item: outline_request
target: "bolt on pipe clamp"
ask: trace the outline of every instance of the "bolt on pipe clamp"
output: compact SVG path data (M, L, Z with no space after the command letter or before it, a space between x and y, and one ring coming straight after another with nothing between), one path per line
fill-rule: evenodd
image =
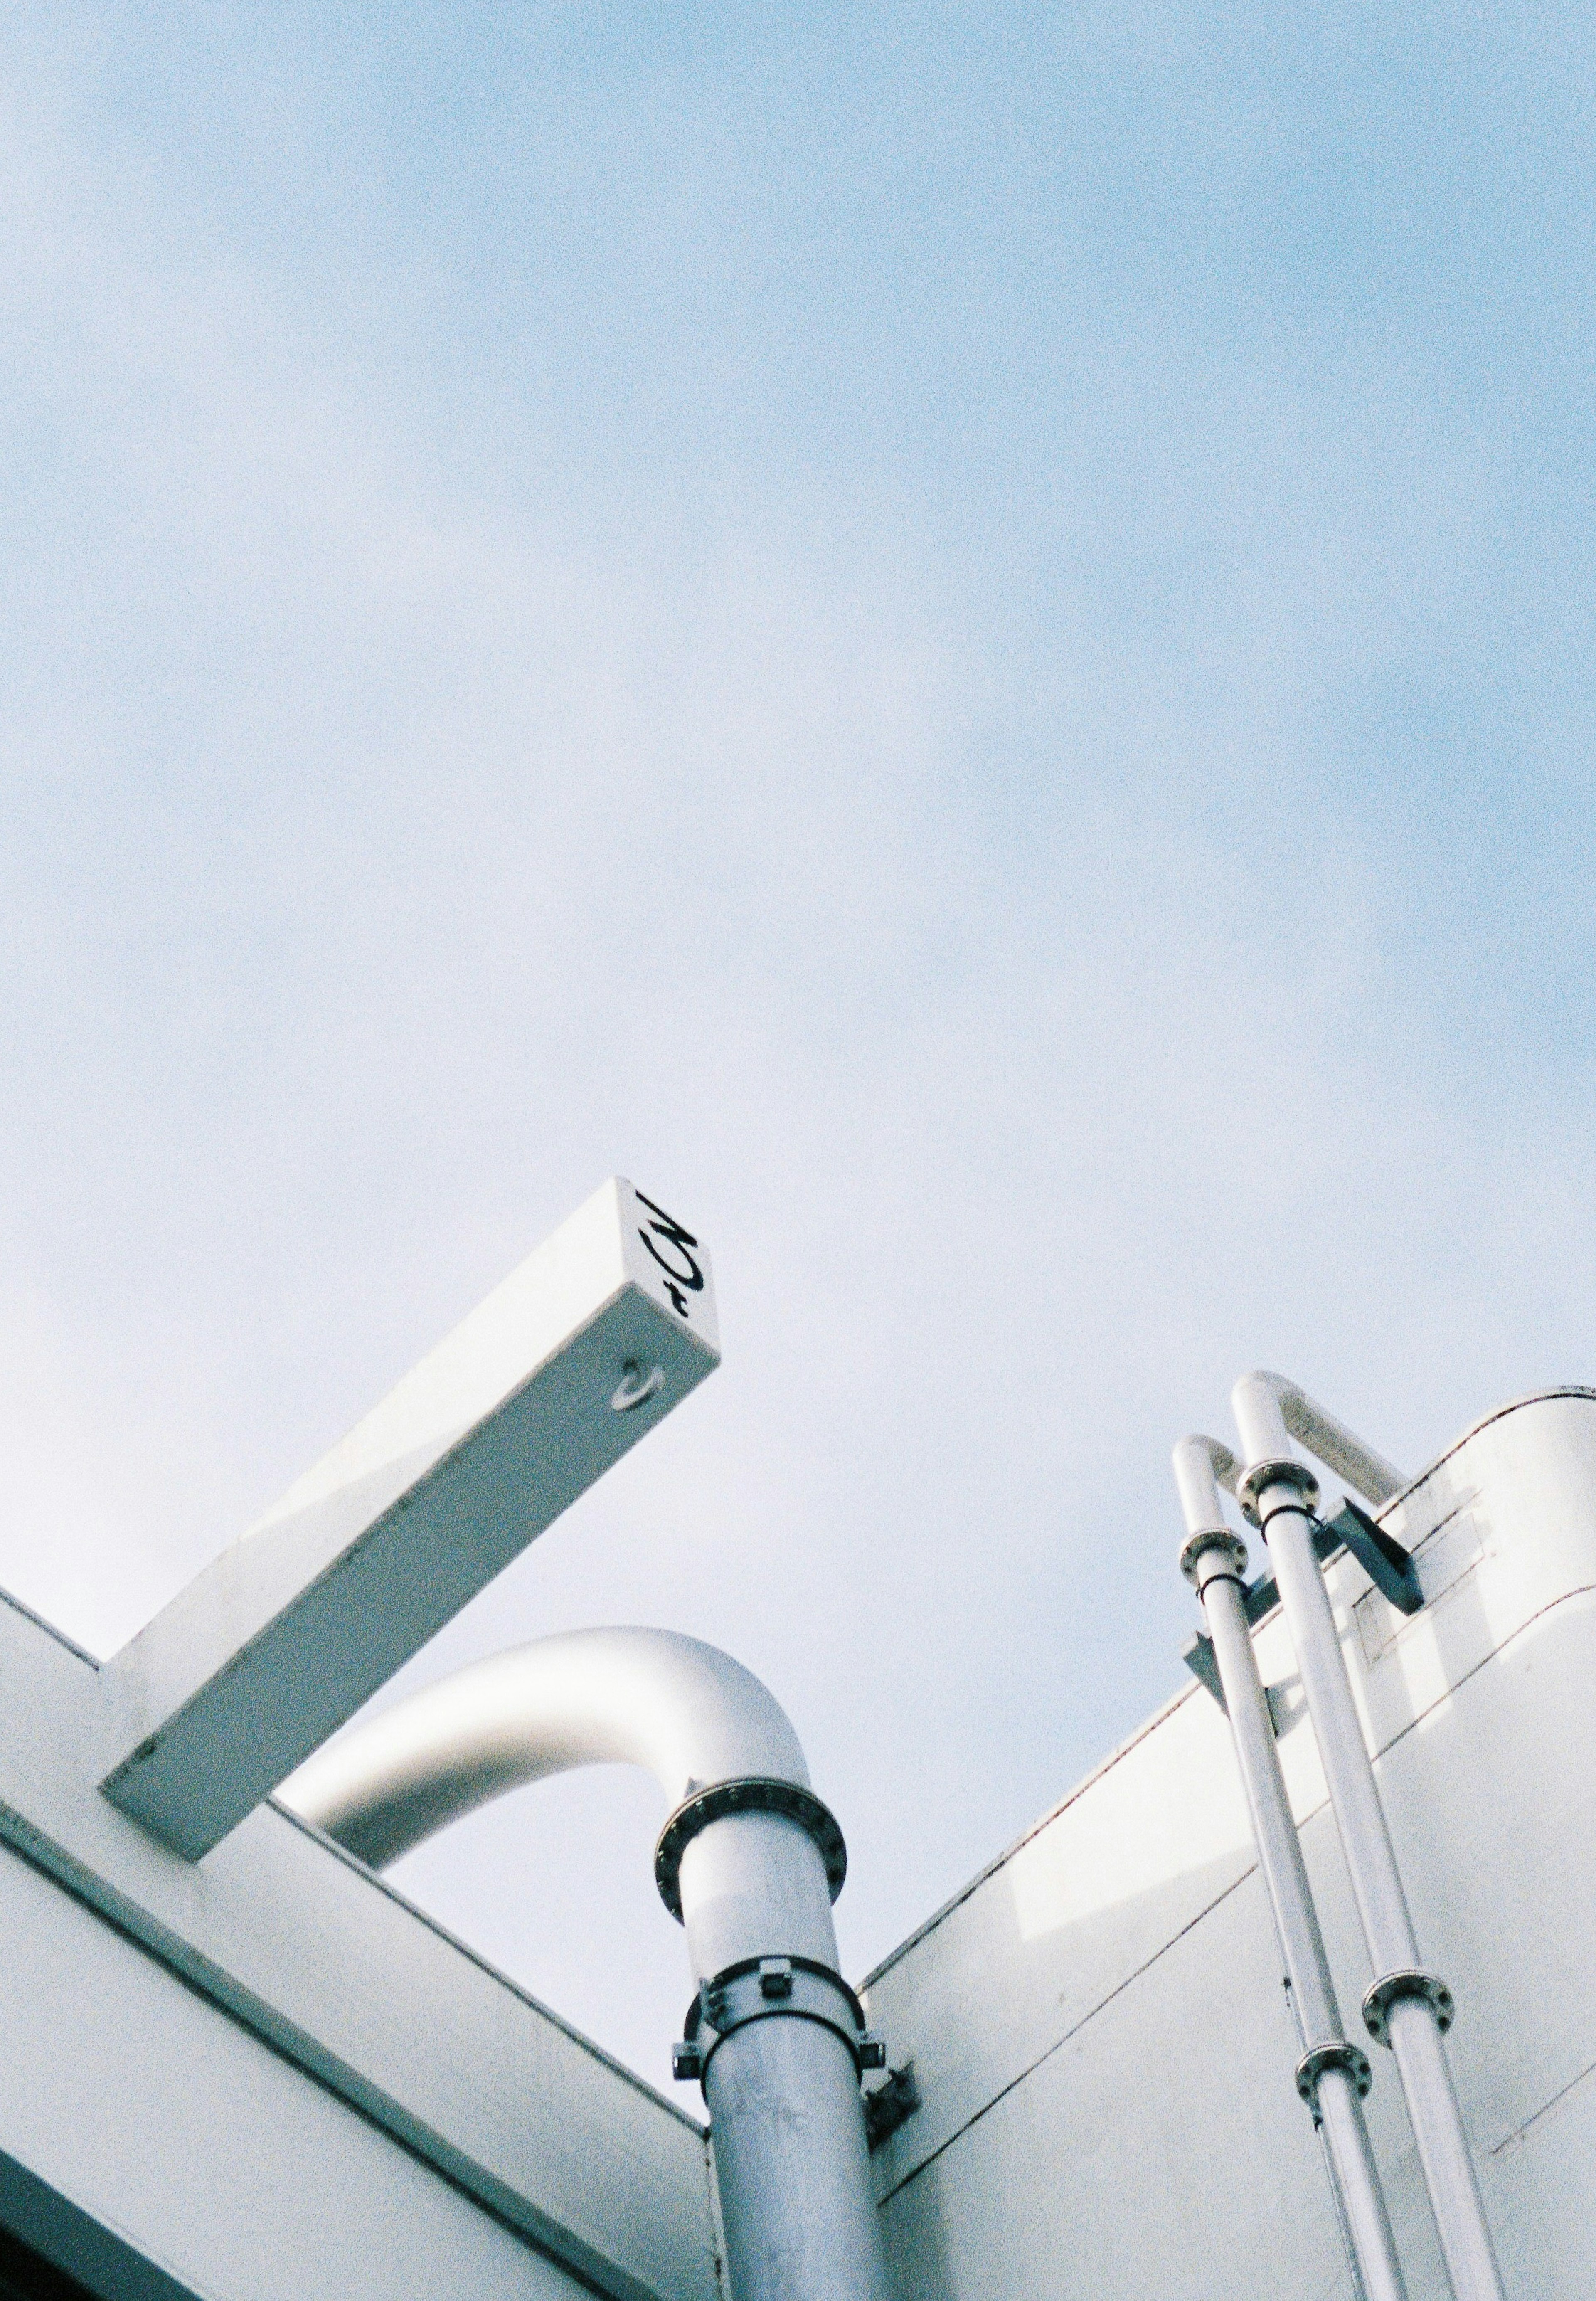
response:
M701 1985L689 2007L682 2038L672 2047L672 2074L680 2080L704 2079L714 2051L729 2037L753 2021L781 2015L806 2020L831 2029L848 2046L857 2071L885 2069L888 2061L884 2039L869 2029L860 2000L839 1973L820 1962L797 1955L771 1955L739 1960Z

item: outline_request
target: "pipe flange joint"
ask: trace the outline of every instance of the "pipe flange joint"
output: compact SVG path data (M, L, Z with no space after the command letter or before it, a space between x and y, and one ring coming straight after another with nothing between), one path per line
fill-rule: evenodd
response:
M1265 1457L1244 1469L1237 1478L1236 1495L1245 1519L1255 1527L1265 1524L1259 1513L1258 1497L1272 1485L1290 1485L1301 1496L1300 1507L1310 1511L1319 1498L1319 1484L1312 1470L1293 1457Z
M734 1778L692 1793L668 1817L656 1844L654 1861L655 1881L666 1908L679 1922L683 1921L679 1878L682 1856L692 1840L713 1822L736 1814L773 1813L797 1823L815 1845L823 1858L831 1902L835 1902L847 1878L848 1856L842 1833L829 1808L813 1792L798 1784L773 1777Z
M847 2046L858 2073L887 2067L886 2042L870 2029L858 1996L833 1968L800 1955L766 1955L739 1960L700 1985L687 2011L682 2038L672 2047L673 2076L704 2082L712 2056L727 2037L755 2021L778 2017L804 2019L831 2029Z
M1199 1528L1187 1536L1179 1552L1180 1572L1193 1586L1200 1587L1201 1582L1224 1576L1242 1581L1248 1561L1248 1548L1239 1535L1224 1525ZM1200 1560L1216 1553L1221 1554L1224 1563L1212 1569L1207 1577L1199 1575Z
M1345 2071L1352 2079L1360 2099L1368 2096L1373 2081L1371 2064L1360 2047L1345 2039L1330 2039L1309 2047L1296 2067L1295 2080L1299 2095L1318 2118L1317 2096L1320 2080L1326 2071L1337 2069Z
M1375 1979L1361 2004L1363 2019L1371 2037L1381 2045L1390 2046L1389 2019L1391 2006L1404 1999L1416 1998L1426 2002L1442 2036L1452 2027L1456 2009L1452 1992L1441 1978L1417 1968L1397 1970Z

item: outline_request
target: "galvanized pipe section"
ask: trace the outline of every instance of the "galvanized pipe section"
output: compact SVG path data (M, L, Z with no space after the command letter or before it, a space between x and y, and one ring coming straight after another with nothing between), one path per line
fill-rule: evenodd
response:
M1450 2016L1450 1994L1424 1969L1345 1665L1330 1601L1313 1547L1310 1510L1318 1490L1311 1473L1293 1456L1282 1406L1286 1389L1280 1377L1257 1373L1236 1383L1232 1400L1248 1467L1238 1482L1243 1507L1264 1530L1291 1636L1361 1923L1376 1978L1364 2007L1366 2024L1393 2050L1456 2301L1504 2301L1502 2282L1441 2039Z
M1357 2280L1366 2301L1405 2301L1405 2287L1362 2110L1367 2060L1346 2039L1278 1756L1274 1728L1254 1652L1244 1598L1245 1544L1225 1525L1216 1479L1233 1480L1238 1466L1219 1442L1191 1435L1174 1449L1174 1468L1189 1536L1181 1551L1181 1569L1197 1589L1213 1644L1260 1869L1269 1897L1301 2050L1298 2083L1322 2133L1332 2185Z
M803 1753L788 1719L764 1685L728 1656L696 1640L657 1630L616 1627L556 1636L468 1668L385 1711L317 1754L284 1786L280 1801L379 1868L489 1799L538 1778L592 1762L634 1762L655 1772L673 1808L723 1782L758 1778L809 1790ZM855 2055L839 2030L776 2002L718 2040L703 2074L734 2301L889 2301ZM807 1959L835 1972L838 1962L826 1862L806 1829L781 1812L730 1812L706 1822L683 1848L675 1885L699 1987L743 1960Z
M865 2134L857 2071L846 2046L833 2031L805 2018L751 2021L718 2046L704 2077L732 2294L739 2301L890 2301Z

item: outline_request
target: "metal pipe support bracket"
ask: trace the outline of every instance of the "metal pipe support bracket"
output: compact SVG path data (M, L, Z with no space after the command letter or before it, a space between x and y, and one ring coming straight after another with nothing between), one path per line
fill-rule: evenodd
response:
M1376 1979L1366 1995L1361 2009L1366 2027L1375 2042L1390 2047L1389 2014L1391 2004L1407 1998L1423 1999L1429 2006L1441 2034L1447 2034L1455 2018L1455 1999L1448 1985L1440 1977L1421 1969L1408 1968L1393 1970Z
M885 2039L869 2029L860 1999L836 1970L803 1956L769 1955L740 1960L703 1983L689 2006L682 2039L672 2047L672 2073L678 2080L704 2079L713 2054L726 2038L751 2022L776 2017L797 2017L831 2029L847 2045L858 2072L887 2068Z
M1421 1610L1425 1602L1413 1555L1348 1497L1334 1519L1310 1521L1315 1552L1322 1563L1344 1548L1392 1606L1409 1617ZM1223 1710L1226 1707L1211 1639L1201 1630L1191 1636L1182 1652L1182 1661ZM1180 1554L1181 1571L1190 1582L1199 1581L1199 1561L1205 1552L1238 1541L1227 1527L1202 1528L1189 1537ZM1249 1624L1255 1625L1279 1602L1278 1586L1271 1574L1247 1583L1239 1566L1227 1577L1241 1583ZM1274 1688L1266 1688L1273 1709Z
M812 1791L792 1781L753 1775L729 1779L698 1791L684 1799L667 1818L656 1844L654 1860L655 1881L665 1907L679 1922L683 1921L679 1878L682 1857L690 1841L713 1822L734 1815L757 1812L774 1813L797 1823L815 1844L824 1864L831 1898L834 1904L847 1878L848 1858L843 1835L829 1808Z
M1409 1617L1422 1610L1424 1599L1412 1554L1386 1532L1370 1516L1349 1498L1344 1498L1342 1510L1324 1528L1341 1543L1391 1604Z

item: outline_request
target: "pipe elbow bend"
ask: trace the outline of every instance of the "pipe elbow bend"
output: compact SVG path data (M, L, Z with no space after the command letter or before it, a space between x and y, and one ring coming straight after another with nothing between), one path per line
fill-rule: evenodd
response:
M533 1781L595 1763L632 1763L654 1772L671 1804L723 1780L758 1775L809 1787L802 1748L781 1707L755 1675L715 1647L679 1634L639 1627L581 1630L551 1636L466 1667L357 1726L308 1760L279 1791L280 1802L379 1870L486 1802Z
M1172 1452L1173 1466L1189 1533L1224 1521L1218 1490L1221 1486L1234 1495L1241 1467L1233 1452L1221 1442L1202 1434L1191 1434L1178 1442Z
M1357 1494L1379 1505L1391 1499L1409 1483L1406 1476L1292 1380L1268 1369L1257 1369L1238 1380L1233 1391L1233 1406L1246 1450L1254 1459L1289 1452L1289 1438L1295 1438Z

